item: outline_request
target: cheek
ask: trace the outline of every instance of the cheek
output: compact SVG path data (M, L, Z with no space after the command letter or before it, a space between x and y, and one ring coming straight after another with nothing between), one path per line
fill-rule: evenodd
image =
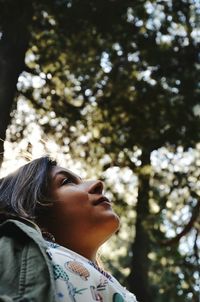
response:
M56 201L55 202L52 208L52 213L55 218L59 221L64 220L67 222L66 220L71 221L75 219L77 217L81 217L85 211L87 214L87 207L89 210L89 205L88 194L84 192L74 191L71 190L66 192L64 190L61 192L59 192L59 195L55 196Z
M73 188L68 188L63 186L60 190L56 192L56 194L52 197L54 197L55 203L65 203L70 206L74 204L83 204L87 202L88 200L88 194L85 192L72 187Z

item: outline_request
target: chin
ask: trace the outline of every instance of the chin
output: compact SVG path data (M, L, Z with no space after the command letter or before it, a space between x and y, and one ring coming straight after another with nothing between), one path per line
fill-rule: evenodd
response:
M119 230L120 226L120 220L119 216L115 214L116 216L115 221L116 223L115 232Z
M110 236L116 232L117 232L120 226L120 220L117 214L115 213L114 213L111 218L109 222L108 223L108 228L110 231Z

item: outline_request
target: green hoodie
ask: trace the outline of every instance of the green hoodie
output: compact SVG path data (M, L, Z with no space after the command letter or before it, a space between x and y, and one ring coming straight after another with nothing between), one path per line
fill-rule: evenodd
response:
M21 222L21 221L10 219L0 225L0 302L55 302L55 293L53 273L51 263L46 252L47 246L38 227L30 221Z

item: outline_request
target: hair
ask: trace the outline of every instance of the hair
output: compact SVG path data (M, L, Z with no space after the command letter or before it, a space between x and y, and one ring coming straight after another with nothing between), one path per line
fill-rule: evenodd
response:
M8 218L23 219L23 218L28 219L34 222L37 222L38 215L40 208L48 207L52 202L48 193L49 184L50 178L50 171L57 163L48 156L44 156L29 162L14 172L0 179L0 222L1 222Z

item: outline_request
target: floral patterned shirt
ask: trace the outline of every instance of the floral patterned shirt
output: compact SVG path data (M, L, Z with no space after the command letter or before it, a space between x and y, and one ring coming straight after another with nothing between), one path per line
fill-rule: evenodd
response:
M52 261L56 290L57 302L93 302L97 301L104 302L137 302L135 296L119 284L119 283L113 276L99 268L95 263L76 253L66 248L54 243L47 242L48 248L47 253Z

